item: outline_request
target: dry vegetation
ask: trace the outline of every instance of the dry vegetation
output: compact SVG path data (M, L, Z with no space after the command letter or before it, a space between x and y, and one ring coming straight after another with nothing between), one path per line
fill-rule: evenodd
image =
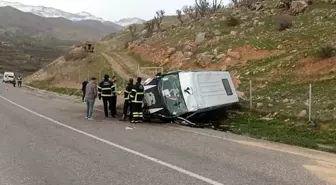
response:
M236 127L233 132L244 134L248 133L252 135L278 141L312 147L316 148L319 143L335 146L335 142L336 118L336 103L335 98L336 90L331 84L335 83L336 60L335 56L336 34L334 27L336 23L336 5L322 2L281 0L277 1L257 1L251 0L233 1L231 5L223 7L220 2L199 0L193 5L186 5L176 11L177 15L174 22L173 17L163 18L160 29L154 24L149 21L144 25L137 25L137 39L128 44L128 51L133 56L145 61L151 61L153 65L163 66L166 70L185 69L216 70L228 70L239 79L240 84L238 89L243 92L248 101L249 81L253 81L253 107L254 111L252 122L248 125L243 120L248 117L244 112L240 114L232 120ZM308 123L307 90L309 83L313 84L314 99L312 116L317 126L316 130L310 130ZM122 43L129 33L123 32L112 38L114 44ZM302 132L300 136L291 135L284 131L290 128ZM248 108L249 102L241 98L241 103ZM314 133L316 137L309 137Z
M165 16L164 11L154 12L154 18L141 25L133 25L118 34L112 34L102 39L101 43L105 43L99 50L109 52L128 53L128 57L142 65L149 65L162 66L167 70L185 69L214 70L228 70L237 81L238 89L242 94L241 103L245 108L249 107L250 80L252 81L253 101L253 113L245 111L232 115L231 120L233 132L276 141L315 148L320 144L336 147L336 89L334 85L336 81L336 59L335 55L336 37L336 5L330 2L310 1L299 1L286 0L272 1L237 0L224 7L220 1L196 0L194 5L186 5L176 11L177 16ZM313 121L318 125L311 129L308 124L308 107L307 101L309 84L313 84Z

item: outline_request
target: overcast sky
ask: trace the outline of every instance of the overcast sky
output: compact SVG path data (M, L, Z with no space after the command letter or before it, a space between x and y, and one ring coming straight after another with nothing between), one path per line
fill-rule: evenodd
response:
M184 5L190 5L194 3L194 0L4 0L6 1L19 2L23 4L32 5L40 5L44 6L57 8L67 12L76 13L83 11L88 12L98 17L111 21L116 21L123 18L128 17L136 17L148 20L152 18L157 10L162 9L166 11L166 14L175 14L176 10L180 8ZM227 2L229 0L223 0L223 2Z

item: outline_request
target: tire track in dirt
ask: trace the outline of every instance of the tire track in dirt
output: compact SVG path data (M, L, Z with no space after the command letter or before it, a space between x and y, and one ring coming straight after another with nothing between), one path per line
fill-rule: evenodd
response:
M110 56L103 52L101 52L101 53L106 59L110 64L112 68L118 75L119 76L124 79L128 80L130 78L134 78L134 77L126 72L121 65L117 62Z
M131 71L133 75L138 76L144 77L145 78L149 78L149 75L146 74L141 72L142 71L138 71L138 65L137 65L133 62L124 58L127 56L123 57L119 54L114 52L112 54L118 58L118 59L122 60L124 65ZM128 56L127 58L129 58Z

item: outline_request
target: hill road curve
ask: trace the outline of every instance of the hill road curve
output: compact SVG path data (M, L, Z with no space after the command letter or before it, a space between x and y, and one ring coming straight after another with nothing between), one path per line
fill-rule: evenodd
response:
M133 129L126 129L130 124L126 122L121 122L111 118L105 119L99 110L94 111L94 121L86 121L85 116L85 104L73 102L61 96L52 95L23 88L15 88L0 82L0 185L7 185L153 185L318 185L331 184L335 183L336 156L332 154L258 140L236 135L204 129L197 129L173 125L139 124Z

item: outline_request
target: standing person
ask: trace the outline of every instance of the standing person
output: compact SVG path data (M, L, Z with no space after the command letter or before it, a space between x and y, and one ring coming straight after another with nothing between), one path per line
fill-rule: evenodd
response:
M117 91L118 93L117 85L117 81L116 76L113 76L112 78L112 82L113 82L115 87L115 91L116 93L115 93L113 97L112 95L112 100L113 112L114 110L113 115L117 115L117 111L116 113L117 108L116 107L117 103Z
M87 106L87 114L86 119L91 120L93 120L92 116L93 112L93 108L95 103L95 99L97 98L97 87L96 78L93 77L90 82L86 85L85 94L85 99Z
M103 81L99 83L98 88L98 95L99 99L103 98L104 109L105 117L108 117L108 110L112 111L111 112L112 117L116 118L115 117L114 112L112 104L112 98L115 93L115 87L112 81L109 80L109 75L105 75Z
M86 87L88 83L87 79L86 81L85 79L82 83L82 102L84 102L84 100L86 92Z
M131 98L132 116L132 121L130 122L135 123L142 122L143 117L142 106L143 101L144 97L144 88L142 84L141 83L141 77L138 77L137 80L136 84L133 86L130 97Z
M12 84L13 82L13 87L17 86L16 85L16 77L14 75L13 79Z
M20 76L19 75L17 79L18 83L18 87L20 87L21 89L22 83L22 77Z
M123 113L122 120L125 121L127 116L128 109L130 109L130 119L132 119L131 104L130 95L132 91L134 85L133 84L133 78L130 78L129 81L128 85L127 85L125 90L124 93L124 102Z

